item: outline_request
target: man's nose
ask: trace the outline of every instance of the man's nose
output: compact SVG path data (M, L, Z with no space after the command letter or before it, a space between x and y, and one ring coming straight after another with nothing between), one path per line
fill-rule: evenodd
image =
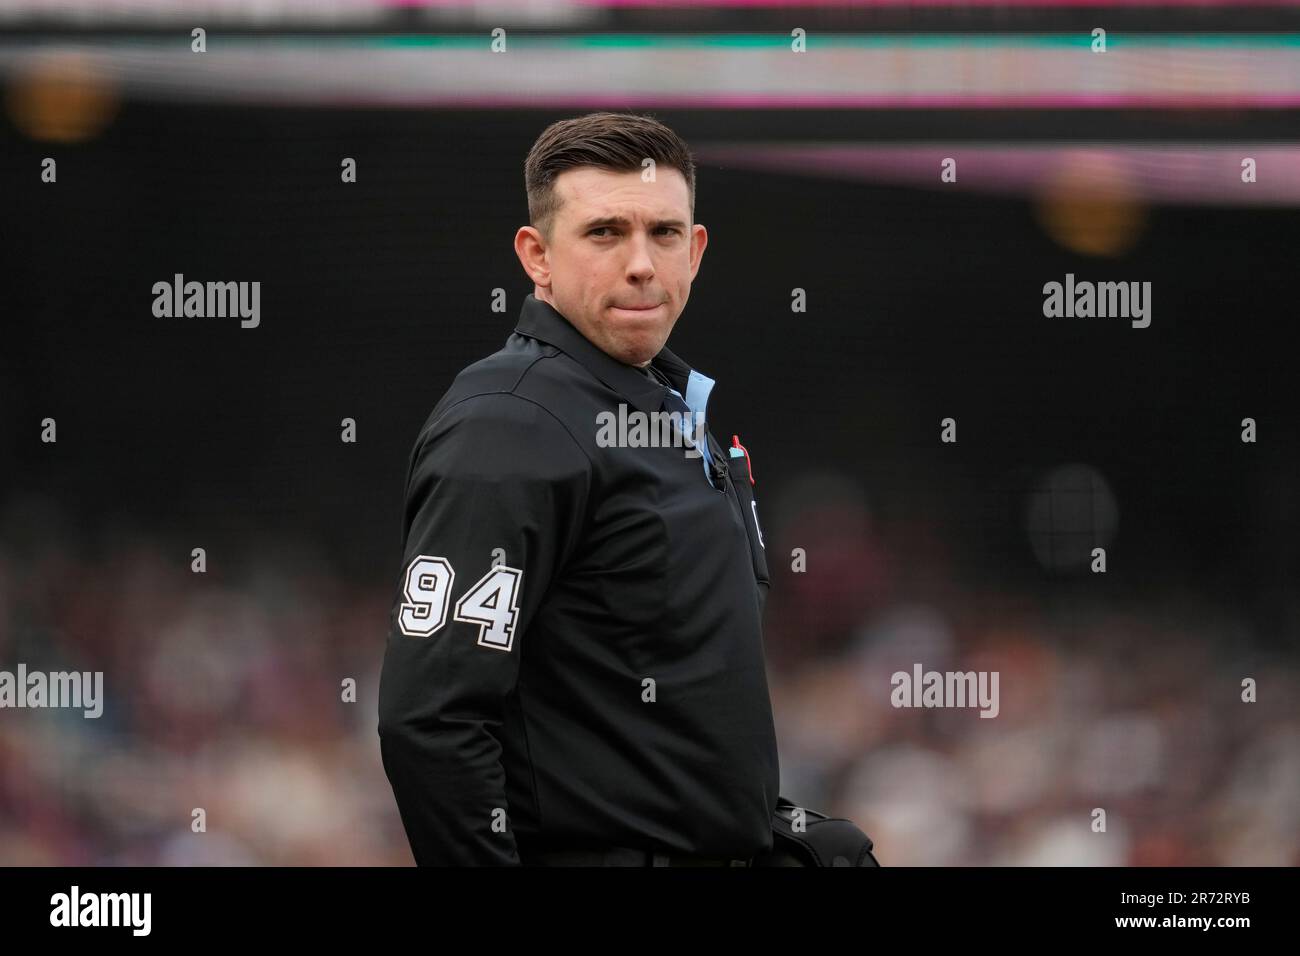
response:
M629 245L629 255L626 268L629 277L636 277L642 279L648 279L654 276L654 263L650 253L648 240L643 236L633 236Z

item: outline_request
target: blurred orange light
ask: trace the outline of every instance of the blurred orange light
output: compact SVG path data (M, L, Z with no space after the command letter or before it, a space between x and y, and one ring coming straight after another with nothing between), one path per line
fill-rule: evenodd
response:
M1078 151L1065 154L1058 169L1049 177L1036 201L1036 214L1045 231L1059 244L1073 252L1096 257L1115 257L1125 254L1135 245L1145 228L1146 210L1138 195L1133 176L1123 155L1108 151Z
M9 85L6 100L8 114L17 128L30 138L43 142L72 143L84 141L98 135L112 120L118 110L119 98L112 82L86 55L72 53L58 53L38 59L17 75Z

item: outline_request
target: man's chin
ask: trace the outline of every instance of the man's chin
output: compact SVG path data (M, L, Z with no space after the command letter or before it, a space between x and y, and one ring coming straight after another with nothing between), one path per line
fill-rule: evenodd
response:
M661 323L652 327L648 325L638 328L608 326L604 329L606 333L597 344L607 354L625 364L636 366L643 366L652 360L662 349L666 343L671 328L665 330Z
M625 364L640 367L646 366L661 350L662 346L653 349L649 346L640 346L636 347L625 347L612 354Z

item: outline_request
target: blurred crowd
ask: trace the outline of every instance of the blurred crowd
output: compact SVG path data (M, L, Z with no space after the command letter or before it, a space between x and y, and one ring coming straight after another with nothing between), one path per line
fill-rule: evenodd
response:
M1260 635L1206 594L1153 595L1138 607L964 587L923 528L881 529L851 498L777 513L767 545L774 573L765 638L780 747L783 795L818 811L852 818L872 836L884 865L1300 865L1300 676L1294 656L1279 655L1283 635ZM189 548L112 522L88 532L48 499L27 497L0 504L0 669L104 671L104 716L87 720L79 710L0 710L0 865L410 865L411 858L378 752L376 701L392 581L357 585L306 545L249 541L241 554L209 553L206 574L191 573ZM976 708L911 709L891 706L891 674L924 669L999 672L999 714L986 720ZM808 569L794 572L773 556L805 548ZM1242 701L1243 678L1256 680L1258 701ZM345 699L346 680L355 680L355 702Z

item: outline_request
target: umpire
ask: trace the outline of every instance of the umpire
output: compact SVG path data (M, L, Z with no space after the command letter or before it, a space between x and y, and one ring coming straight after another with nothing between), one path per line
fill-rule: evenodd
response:
M694 164L687 146L672 130L644 115L596 113L551 124L533 145L525 165L530 222L515 234L514 249L534 286L503 349L463 369L434 409L416 439L407 478L402 569L392 610L379 696L381 755L418 865L745 865L771 849L780 775L760 626L769 578L747 453L737 438L725 449L707 431L707 404L714 382L664 347L687 301L707 243L706 227L694 222Z

